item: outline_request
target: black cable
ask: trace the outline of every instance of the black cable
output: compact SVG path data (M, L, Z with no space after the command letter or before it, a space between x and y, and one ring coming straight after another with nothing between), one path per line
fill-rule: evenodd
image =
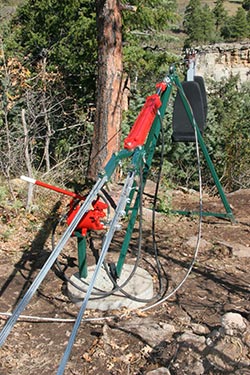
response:
M134 268L131 272L131 273L125 281L121 286L117 285L111 275L106 264L107 263L103 263L106 271L114 286L111 291L108 292L96 287L94 288L100 293L96 292L91 293L97 296L99 296L99 298L104 298L109 296L113 294L118 291L122 292L121 288L123 288L130 281L134 274L137 267L137 262ZM63 276L64 280L71 284L74 287L78 290L82 292L86 292L86 290L85 290L78 285L73 282L70 278L68 278L64 271L62 269L60 264L58 260L55 263L60 272ZM55 246L55 242L54 239L55 231L57 227L60 222L66 219L67 215L66 213L54 227L52 231L52 250ZM80 281L88 287L88 283L83 280ZM109 199L110 199L110 197L107 192L106 192L105 196ZM111 206L116 207L116 206L113 200L111 201L113 205ZM126 293L125 290L124 293Z
M162 119L160 114L158 111L158 116L160 121L161 127L161 148L160 161L160 165L158 173L158 178L157 178L155 191L153 205L152 226L152 232L153 244L155 255L155 256L157 263L158 270L162 269L162 270L165 276L166 275L165 271L162 265L159 260L158 255L158 248L156 239L155 234L155 217L157 204L158 194L159 190L162 171L164 160L164 154L165 146L164 135L164 131Z
M94 295L104 298L116 292L120 292L121 293L128 298L135 301L146 303L152 302L158 298L164 296L163 290L162 277L162 271L165 277L166 275L165 271L159 260L158 253L158 249L155 234L155 215L159 188L162 170L164 154L164 136L162 119L159 111L157 115L158 115L161 126L161 151L160 164L154 197L153 207L152 214L152 234L153 242L154 256L156 263L156 272L159 284L159 290L156 295L149 299L141 299L134 296L128 293L123 289L133 277L138 267L141 258L142 238L142 207L143 181L142 168L140 168L140 185L139 192L140 196L139 217L139 238L137 258L132 271L122 285L118 285L116 281L111 273L108 268L107 264L104 261L104 267L107 274L113 285L113 289L109 292L104 291L98 288L94 288L99 292L93 292ZM66 281L79 290L83 292L87 291L77 285L70 279L67 276L63 271L58 260L55 263ZM107 193L105 189L101 189L103 194L113 209L115 209L116 205L111 196ZM55 229L52 234L52 248L54 248L54 237ZM167 276L165 279L167 280ZM86 282L86 286L88 285Z
M139 217L139 235L138 252L136 260L134 267L129 276L126 280L122 285L118 285L110 273L111 272L107 272L109 277L112 282L114 286L114 291L118 290L126 297L132 300L137 302L148 303L155 301L157 298L161 296L159 292L154 296L152 298L144 299L136 297L127 292L123 289L126 284L131 280L135 273L138 267L141 256L142 240L142 196L143 192L142 185L143 187L142 167L140 170L140 185L139 192L140 196ZM161 278L158 274L158 280L162 279ZM160 285L161 287L161 282Z
M109 292L96 288L94 288L100 292L93 292L94 295L104 298L117 292L121 293L128 298L137 302L150 303L163 296L162 288L161 273L160 268L164 269L159 264L155 235L153 237L153 244L155 254L155 258L157 267L157 273L159 284L159 291L156 295L151 298L147 299L141 299L134 296L128 293L123 289L133 277L138 267L141 256L142 240L142 197L143 191L142 187L143 183L142 168L140 170L140 181L141 181L139 193L140 195L140 204L139 211L140 209L139 231L139 235L138 252L136 261L133 269L130 274L127 278L122 285L118 285L107 267L106 263L104 263L104 267L108 276L113 284L113 289ZM63 271L58 261L57 260L56 264L64 278L68 282L80 291L85 292L87 291L77 285L70 279L66 275ZM113 200L105 190L101 192L103 192L105 196L108 200L114 209L116 206ZM155 213L157 197L154 201L154 206L153 211ZM53 230L52 243L52 247L54 247L54 232ZM161 163L162 165L163 155L163 146L162 149ZM161 168L160 168L158 181L160 181ZM164 138L162 134L162 140ZM82 280L83 284L85 282ZM163 269L164 275L165 273ZM86 286L88 285L86 282Z
M157 269L157 273L159 284L159 291L156 295L149 299L141 299L134 296L128 293L123 289L126 284L131 280L135 273L139 263L142 245L142 196L143 192L142 185L143 187L143 182L142 167L140 170L140 187L139 194L140 192L139 221L139 238L138 249L139 249L136 262L133 269L131 273L124 283L119 286L116 281L110 273L107 267L105 267L107 273L110 279L114 286L114 291L118 290L128 298L134 301L145 303L149 303L152 302L158 298L158 300L163 297L165 292L163 294L161 293L162 289L161 268L165 276L166 275L165 271L159 260L158 255L158 251L157 244L155 236L155 214L156 210L157 198L160 182L163 163L164 153L164 136L162 120L160 113L158 112L159 117L161 126L161 149L160 168L158 174L157 182L155 191L153 207L152 232L153 240L153 246L154 250Z

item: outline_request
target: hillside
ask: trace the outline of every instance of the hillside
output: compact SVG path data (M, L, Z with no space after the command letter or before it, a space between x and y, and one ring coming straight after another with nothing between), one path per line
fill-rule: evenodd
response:
M198 255L191 273L183 285L165 302L147 311L123 309L102 311L88 309L81 325L65 375L161 375L249 375L250 361L249 350L250 342L249 278L250 190L241 190L227 196L234 211L236 223L212 217L204 218L201 229L202 236ZM51 375L55 374L72 330L72 324L79 310L67 297L66 285L55 266L53 267L10 334L0 353L0 375ZM41 188L37 197L41 199L36 212L26 215L23 210L16 210L1 207L0 274L0 328L4 325L9 313L20 300L50 254L52 225L67 203L60 200L61 208L57 195L52 193L49 199L41 195ZM156 237L160 262L165 272L165 278L168 282L167 294L181 282L190 266L197 241L198 217L156 214ZM150 203L153 185L149 183L144 200L143 241L141 267L152 273L154 268ZM173 208L192 210L197 208L199 196L196 192L179 189L171 192ZM66 247L60 257L67 275L77 272L76 254L71 247ZM203 195L204 209L223 212L220 201L216 198ZM126 262L134 264L137 245L136 240L131 246ZM124 232L120 229L116 238L116 246L108 257L116 256ZM89 248L88 256L89 262L92 256ZM154 285L158 284L155 276Z
M9 18L14 12L16 7L20 4L21 4L26 1L24 0L0 0L0 19L7 18ZM242 0L230 1L229 2L228 0L224 2L224 6L227 11L228 11L229 15L235 14L236 11L242 2ZM188 0L177 0L178 13L183 16L186 7L189 2ZM211 9L214 7L215 1L210 0L208 1L201 0L202 5L203 4L208 4Z
M228 1L228 0L224 2L224 8L228 11L229 15L234 15L237 10L237 8L241 5L242 1L243 0L232 0ZM185 9L189 2L190 1L184 0L177 0L177 3L180 14L184 14ZM213 9L215 2L216 1L211 0L207 1L203 0L201 0L201 4L208 4L211 9Z
M15 10L18 5L24 2L24 0L0 0L0 23L2 20L9 19L15 12Z

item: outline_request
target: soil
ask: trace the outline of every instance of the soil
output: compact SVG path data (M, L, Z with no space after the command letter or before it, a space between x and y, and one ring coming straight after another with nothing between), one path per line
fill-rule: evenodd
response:
M105 312L87 309L80 327L65 371L66 375L100 374L104 375L155 374L187 375L196 374L236 374L245 375L250 374L250 307L249 300L250 264L250 190L245 189L228 194L227 198L233 211L235 222L213 216L202 217L199 252L191 272L183 284L178 288L188 271L194 255L199 231L199 216L156 212L154 235L158 249L158 258L163 271L162 282L166 295L176 287L177 291L162 303L145 311L138 309L130 311L124 308ZM53 266L13 328L0 352L0 375L48 375L56 373L70 336L79 308L69 300L66 290L66 283L57 267ZM65 200L58 201L45 197L31 213L26 213L23 208L15 209L7 204L1 207L0 274L0 328L5 325L7 318L6 313L12 311L29 287L51 252L51 236L53 225L65 207ZM153 249L151 207L152 206L153 184L149 184L143 202L143 214L142 259L140 266L152 274L156 267ZM199 195L196 191L181 189L169 192L168 208L192 211L199 209ZM60 256L61 267L69 275L77 271L77 253L69 243ZM203 209L212 212L226 212L218 196L203 195ZM241 317L244 323L243 327L229 332L223 325L223 317L229 312ZM127 263L134 263L139 243L134 235L127 256ZM123 229L115 236L115 244L107 256L117 256L124 233ZM156 292L158 287L157 276L153 275ZM98 238L94 238L92 242L98 247ZM95 259L89 255L90 263ZM58 319L52 322L49 318Z

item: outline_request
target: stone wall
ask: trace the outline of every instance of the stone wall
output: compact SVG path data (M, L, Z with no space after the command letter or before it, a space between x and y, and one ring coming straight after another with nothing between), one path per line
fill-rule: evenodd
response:
M196 59L196 75L201 75L205 78L211 78L216 80L220 80L223 78L227 78L233 75L239 74L240 82L250 82L250 42L246 43L215 44L210 46L202 46L197 49L198 53Z

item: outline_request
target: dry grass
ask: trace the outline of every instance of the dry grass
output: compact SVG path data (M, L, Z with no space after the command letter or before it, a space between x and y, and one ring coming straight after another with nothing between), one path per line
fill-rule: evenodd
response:
M228 1L226 0L224 4L224 8L228 11L228 14L231 15L235 14L237 10L241 5L242 4L242 0ZM190 0L177 0L178 8L181 14L183 14L185 10L186 6L187 6ZM211 0L205 1L207 0L201 0L201 4L208 4L211 9L215 6L215 0Z

